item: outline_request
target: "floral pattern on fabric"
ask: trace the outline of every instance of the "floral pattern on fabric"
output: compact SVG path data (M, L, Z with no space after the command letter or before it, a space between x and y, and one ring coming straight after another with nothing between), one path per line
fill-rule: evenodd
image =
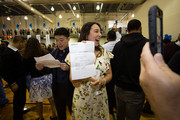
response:
M29 101L36 102L43 102L43 100L48 98L52 97L52 90L51 86L52 82L52 74L47 74L49 75L40 76L42 77L32 78L31 81L30 86L29 97Z
M72 120L108 120L110 119L109 114L108 100L107 96L106 87L101 88L100 90L96 90L96 88L90 84L92 83L88 81L88 80L86 81L82 81L82 84L74 89L73 101L72 108ZM96 69L99 70L100 70L100 77L104 77L105 76L110 64L110 58L114 57L113 56L112 53L109 52L102 48L101 47L102 53L102 55L96 59ZM66 64L70 64L70 55L68 55L65 61L68 63Z

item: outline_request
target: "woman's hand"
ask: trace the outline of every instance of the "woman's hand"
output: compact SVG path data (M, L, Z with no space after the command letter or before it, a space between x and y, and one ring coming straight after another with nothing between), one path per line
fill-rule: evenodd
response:
M99 78L101 79L92 78L91 76L90 80L92 85L98 85L98 84L102 86L106 84L106 82L105 78Z
M35 66L37 70L42 70L44 67L45 66L41 63L36 63Z
M79 81L74 81L73 84L74 87L79 87L82 81L77 80Z

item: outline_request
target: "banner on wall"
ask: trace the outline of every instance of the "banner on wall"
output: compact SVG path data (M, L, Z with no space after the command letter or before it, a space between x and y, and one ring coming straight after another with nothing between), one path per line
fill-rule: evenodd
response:
M3 29L5 32L6 28L5 24L3 24L3 25Z
M46 25L47 24L43 23L43 28L46 29Z
M58 21L57 26L59 29L60 27L60 23Z
M30 23L29 26L30 30L32 30L32 23Z
M50 43L50 35L48 34L46 34L46 45L48 46Z
M118 20L115 21L117 27L118 24Z
M19 24L16 25L16 30L19 30Z
M73 23L73 28L75 28L75 23Z

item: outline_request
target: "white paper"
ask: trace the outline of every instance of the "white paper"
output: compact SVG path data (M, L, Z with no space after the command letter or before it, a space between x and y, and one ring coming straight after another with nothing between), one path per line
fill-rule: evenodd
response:
M95 61L94 46L94 42L88 41L85 43L80 42L76 43L70 43L69 47L70 51L70 56L71 68L72 80L75 80L87 78L95 75L96 74L95 63L94 65Z
M60 65L60 61L55 59L51 54L48 54L40 57L34 57L34 58L37 63L41 63L45 66L51 68L55 68L60 67L59 63Z

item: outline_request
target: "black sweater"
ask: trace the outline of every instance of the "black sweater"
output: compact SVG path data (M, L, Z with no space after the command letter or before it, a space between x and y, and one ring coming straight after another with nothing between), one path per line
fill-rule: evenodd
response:
M9 85L13 84L15 82L19 85L25 84L26 81L25 76L25 70L24 70L22 58L18 51L14 51L11 49L7 47L0 47L0 77L1 75L3 79L7 82L8 82Z
M180 75L180 50L176 52L173 56L168 63L168 65L171 69L173 71Z
M30 74L32 78L38 77L48 74L50 74L52 70L45 67L42 71L41 69L41 71L37 70L35 66L36 62L34 58L35 57L31 57L27 59L23 59L24 64L26 72L27 73L29 73Z
M144 45L147 41L148 40L139 33L130 33L132 34L128 34L122 37L121 41L116 44L113 50L114 57L111 61L112 70L113 76L113 80L115 84L116 85L121 88L128 91L132 91L141 92L142 90L139 84L140 66L140 56Z

